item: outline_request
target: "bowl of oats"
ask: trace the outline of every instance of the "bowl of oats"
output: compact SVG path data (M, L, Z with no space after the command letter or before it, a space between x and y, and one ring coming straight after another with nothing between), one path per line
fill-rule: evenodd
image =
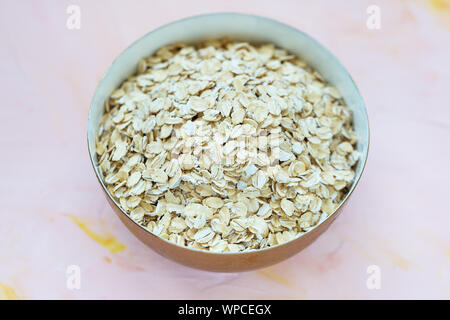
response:
M110 205L128 229L153 250L168 258L188 266L211 271L232 272L251 270L275 264L299 252L324 232L339 213L360 179L368 155L369 131L366 109L356 86L346 70L328 50L303 32L270 19L244 14L221 13L198 16L171 23L147 34L129 47L115 60L99 84L91 104L88 123L88 149L95 173Z

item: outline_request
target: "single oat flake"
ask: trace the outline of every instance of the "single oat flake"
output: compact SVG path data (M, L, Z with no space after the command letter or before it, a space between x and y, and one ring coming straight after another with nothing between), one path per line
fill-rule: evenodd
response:
M177 43L159 49L155 54L139 61L137 74L129 78L107 99L96 141L96 151L102 178L110 193L129 216L152 233L182 246L216 252L239 252L270 247L289 241L314 228L337 208L353 182L358 154L356 150L356 136L352 126L352 115L337 89L329 86L318 73L306 65L302 60L271 44L256 46L246 43L221 39L194 45Z

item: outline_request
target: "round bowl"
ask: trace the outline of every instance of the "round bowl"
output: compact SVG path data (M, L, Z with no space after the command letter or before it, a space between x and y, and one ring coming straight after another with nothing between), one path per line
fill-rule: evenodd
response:
M304 33L289 26L270 19L250 15L230 13L218 13L191 17L161 27L147 34L128 47L112 64L99 84L91 104L88 121L88 146L90 158L96 175L111 207L130 231L145 244L163 256L190 267L217 272L237 272L266 267L293 256L311 243L328 228L340 212L360 179L367 159L369 143L369 130L366 110L359 92L350 75L332 54L316 41ZM104 109L104 103L114 89L120 86L122 82L137 71L138 60L154 53L160 47L179 41L192 43L225 36L234 39L248 41L254 43L272 43L300 57L322 74L326 81L339 89L346 103L353 113L354 128L358 137L357 149L361 155L356 167L356 175L348 193L334 213L310 231L288 242L268 248L238 253L214 253L180 246L154 235L132 220L122 209L106 188L99 169L95 149L95 138Z

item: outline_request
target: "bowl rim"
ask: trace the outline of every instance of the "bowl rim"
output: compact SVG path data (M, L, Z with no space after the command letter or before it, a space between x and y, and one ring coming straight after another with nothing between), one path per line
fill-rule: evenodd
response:
M142 229L150 235L172 246L183 249L190 250L196 253L204 254L213 256L232 255L238 255L240 256L273 250L296 241L310 233L328 220L333 218L347 201L355 189L359 182L366 166L370 145L370 128L367 110L359 89L348 71L336 57L323 45L305 32L286 24L273 19L257 15L243 13L227 12L212 13L195 15L176 20L158 27L143 35L133 42L123 50L119 54L113 61L108 68L97 85L92 98L89 110L87 126L87 139L89 158L97 179L108 197L113 202L123 215L137 226ZM361 105L367 127L367 148L363 149L364 157L364 162L362 163L361 172L355 178L354 182L342 201L330 215L305 233L301 234L286 242L272 246L260 249L252 249L239 252L215 252L183 246L163 238L155 234L144 227L131 218L121 207L113 196L109 192L99 174L98 167L94 162L95 150L91 150L89 135L89 131L92 121L92 112L96 95L104 80L109 74L112 68L123 54L131 49L141 41L155 32L177 24L180 24L208 16L238 16L264 20L269 23L276 24L301 34L307 38L326 54L327 58L332 59L340 70L343 73L349 78L356 91L357 97Z

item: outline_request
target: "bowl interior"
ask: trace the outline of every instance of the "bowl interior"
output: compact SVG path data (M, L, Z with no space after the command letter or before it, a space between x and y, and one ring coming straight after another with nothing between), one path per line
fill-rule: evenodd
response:
M298 30L270 19L250 15L227 13L219 13L192 17L166 25L147 34L127 48L113 63L101 81L96 91L91 105L88 122L88 146L91 159L96 173L107 194L117 203L111 196L104 185L100 170L98 169L95 151L95 139L104 109L104 102L114 89L120 86L122 82L137 71L137 65L139 60L152 54L161 47L176 42L183 42L192 43L226 36L232 39L243 40L255 43L272 43L302 58L312 67L321 73L328 82L339 89L346 103L353 113L354 128L358 137L357 149L360 153L360 160L357 164L355 179L348 193L343 201L344 202L351 193L359 180L367 158L369 138L369 132L368 121L365 106L357 88L347 71L331 53L316 41L304 33Z

